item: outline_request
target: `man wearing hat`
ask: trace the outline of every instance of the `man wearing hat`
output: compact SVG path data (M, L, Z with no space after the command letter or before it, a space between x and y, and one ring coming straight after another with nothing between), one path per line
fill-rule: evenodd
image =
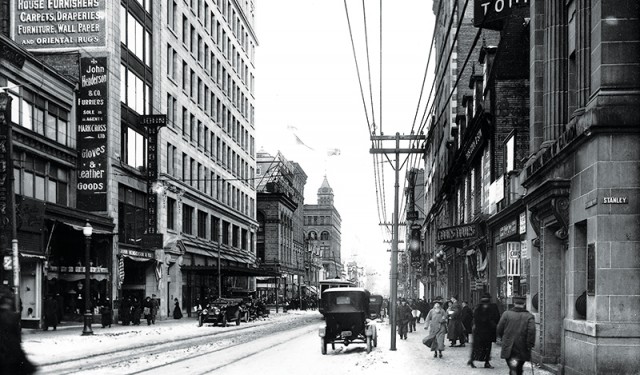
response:
M510 375L522 375L524 362L531 360L531 350L535 344L535 321L534 316L525 309L526 297L520 296L513 296L514 307L504 313L500 319L496 330L497 336L502 338L502 343L501 358L505 359L510 370Z
M473 313L473 330L472 334L473 340L470 360L466 364L475 369L474 361L484 361L484 368L493 368L490 362L491 358L491 351L492 343L496 341L496 328L500 318L500 314L497 305L491 302L491 295L488 293L484 293L481 298Z

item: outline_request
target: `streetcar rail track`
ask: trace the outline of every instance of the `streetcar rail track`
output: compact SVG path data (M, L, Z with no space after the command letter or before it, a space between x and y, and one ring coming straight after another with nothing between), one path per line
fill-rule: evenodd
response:
M145 356L164 354L199 345L211 345L216 342L221 343L221 346L207 351L203 354L197 353L176 361L185 361L199 356L234 347L250 341L251 337L242 339L243 335L237 336L238 332L256 328L258 333L269 334L264 332L279 321L264 321L257 324L234 327L230 330L212 332L160 342L144 344L144 347L131 345L113 350L87 355L81 358L69 359L39 364L39 374L62 374L67 375L101 369L135 360ZM170 365L175 361L170 361L156 366L148 367L143 370L125 373L132 374L137 374ZM302 318L299 322L309 322L316 319ZM224 342L228 340L240 340L235 342ZM214 337L215 342L206 340ZM286 330L300 328L296 326Z

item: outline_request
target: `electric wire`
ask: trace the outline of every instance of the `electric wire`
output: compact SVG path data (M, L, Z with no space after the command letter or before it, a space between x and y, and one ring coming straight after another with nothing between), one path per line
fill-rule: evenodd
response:
M356 68L360 91L366 118L368 130L368 134L372 134L371 125L367 108L366 103L362 82L355 46L351 24L347 5L346 0L343 0L345 8L345 12L348 26L349 34L352 47L353 55Z
M435 79L435 76L430 90L427 103L420 122L420 125L417 131L418 135L422 133L426 124L426 120L425 118L428 113L432 112L436 103L435 97L432 95L435 87L437 92L439 92L440 88L449 72L445 69L439 79ZM449 60L457 43L459 34L469 0L465 0L460 16L456 25L456 31L452 40L450 49L447 55L447 61ZM449 17L447 29L444 41L448 40L456 11L457 7L457 2L455 2ZM457 70L458 79L452 89L450 97L456 89L459 79L464 71L464 68ZM441 54L436 65L436 75L443 60L444 54ZM412 165L417 165L419 162L417 155ZM434 38L435 36L435 27L434 29ZM473 51L472 47L469 53ZM436 82L438 82L437 89L436 86ZM443 105L446 107L447 102ZM432 106L428 106L430 102Z
M364 27L365 43L368 76L369 90L371 105L372 119L373 135L376 132L375 115L372 86L371 71L370 61L369 44L368 39L367 18L366 13L365 0L362 0L363 16Z
M353 31L350 20L348 7L345 0L344 0L345 12L347 20L349 35L352 47L354 62L355 62L361 96L363 105L365 112L365 117L367 122L368 132L371 135L375 134L375 130L372 130L372 124L369 118L366 102L359 65L358 63L356 50L353 35ZM378 173L374 171L374 178L376 185L376 196L378 212L378 216L381 221L386 216L386 211L382 210L380 205L381 197L384 197L384 185ZM372 94L371 92L372 112L372 118L373 116L373 105ZM375 164L377 162L377 157L374 155L373 159ZM375 142L372 141L372 147L375 147ZM367 59L369 62L369 55L367 50ZM365 26L366 24L366 15L365 17ZM363 10L365 9L363 2ZM369 78L370 76L370 68L369 70ZM371 87L371 79L370 81L370 89Z
M428 57L422 84L420 94L416 108L416 111L410 132L410 134L414 134L414 129L416 124L417 117L424 92L425 84L433 50L436 38L436 32L438 25L437 20L440 15L443 8L444 1L440 1L436 15L436 23L433 29L432 38ZM447 30L445 36L445 41L449 37L457 5L456 1L453 6L451 14L449 16ZM411 154L409 157L413 160L408 163L412 166L406 170L409 170L414 168L418 168L421 157L417 154ZM425 105L425 113L429 106L431 100L434 86L436 81L436 77L434 77L427 101ZM437 63L435 71L437 72L443 56L441 55ZM411 147L419 146L419 141L417 140L411 142ZM403 186L406 190L407 183L405 178ZM422 129L419 129L415 134L421 134ZM420 121L422 123L425 115L423 114ZM457 37L457 33L454 39L454 44ZM403 210L400 212L404 212L405 207L403 205Z

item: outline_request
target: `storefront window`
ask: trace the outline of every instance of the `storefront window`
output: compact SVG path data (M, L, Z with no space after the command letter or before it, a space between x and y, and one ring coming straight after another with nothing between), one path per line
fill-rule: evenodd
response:
M137 245L141 244L142 237L146 230L146 223L145 219L146 209L146 194L120 184L119 191L119 242Z

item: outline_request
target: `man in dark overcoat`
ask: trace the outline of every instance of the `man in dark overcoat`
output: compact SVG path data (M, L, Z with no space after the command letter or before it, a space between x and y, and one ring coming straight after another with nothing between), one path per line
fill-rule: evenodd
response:
M524 362L531 360L531 350L534 346L536 337L534 316L525 309L526 297L513 296L514 307L503 313L498 324L496 332L498 337L502 338L501 358L505 359L510 370L510 375L522 375Z
M29 361L22 347L21 340L20 315L15 312L14 295L10 288L4 285L0 285L0 374L12 374L29 375L35 373L37 370L35 365Z

